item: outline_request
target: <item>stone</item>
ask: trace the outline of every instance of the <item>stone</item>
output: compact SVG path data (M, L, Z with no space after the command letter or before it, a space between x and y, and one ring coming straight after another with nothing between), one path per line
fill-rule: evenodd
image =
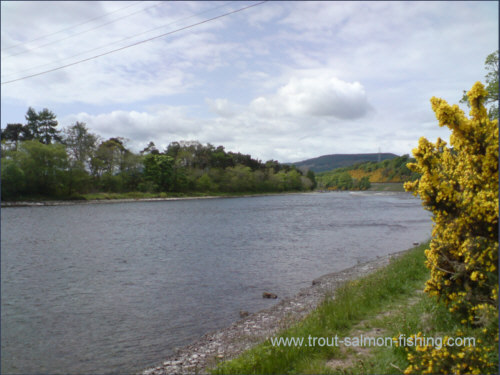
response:
M267 292L264 292L262 296L263 298L272 299L276 299L279 297L276 294Z

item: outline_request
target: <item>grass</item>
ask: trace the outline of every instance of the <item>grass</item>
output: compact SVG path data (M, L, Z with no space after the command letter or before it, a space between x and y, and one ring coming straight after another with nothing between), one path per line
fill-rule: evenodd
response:
M416 295L400 304L391 307L384 316L378 316L368 321L367 325L376 327L388 337L397 337L401 334L407 337L421 331L427 338L439 338L446 336L457 337L456 332L461 331L464 337L474 337L477 341L476 346L498 345L484 332L482 327L463 326L453 314L441 303L437 303L435 299L423 293L417 293ZM328 372L332 374L400 374L409 364L406 351L403 347L378 347L370 349L370 355L360 359L351 366ZM498 354L491 362L498 363ZM491 373L498 373L496 370Z
M275 337L335 337L358 337L362 334L366 337L397 337L401 334L407 337L421 331L426 337L456 337L457 330L461 330L464 337L474 337L480 345L499 345L480 327L464 326L458 320L445 306L423 292L425 282L429 277L429 270L424 266L426 243L410 250L387 266L366 277L347 283L336 292L335 299L327 299L302 322ZM219 363L211 372L215 374L400 374L408 367L407 354L403 347L391 346L369 347L321 346L273 346L268 340L231 361ZM498 355L491 361L498 364Z
M124 199L137 199L158 198L166 198L168 194L164 193L152 193L138 192L116 193L110 193L101 192L97 193L93 193L83 194L82 197L85 200L101 200Z
M281 333L278 337L332 337L336 336L345 337L354 326L362 320L375 316L390 304L394 303L412 295L415 289L420 288L428 277L428 271L424 264L424 250L427 245L422 245L413 249L384 268L364 278L345 284L336 291L335 299L327 299L301 323ZM325 373L328 369L325 364L330 358L343 356L339 348L330 346L287 346L273 346L269 340L244 353L234 360L220 363L211 373L216 374L246 374Z
M296 192L225 192L191 192L181 193L173 192L165 193L167 192L155 193L134 192L122 193L107 193L102 192L98 193L91 193L82 195L83 199L88 200L101 200L124 199L139 199L162 198L176 198L199 197L238 197L252 195L260 195L298 193Z
M40 202L56 200L79 200L83 201L94 200L105 200L128 199L141 199L164 198L176 198L199 197L206 197L210 196L221 197L235 197L261 195L278 195L299 193L303 191L287 191L285 192L187 192L183 193L171 192L168 193L164 192L157 193L141 192L129 192L123 193L103 192L80 194L75 194L71 196L60 196L50 197L38 195L36 196L20 197L14 201Z

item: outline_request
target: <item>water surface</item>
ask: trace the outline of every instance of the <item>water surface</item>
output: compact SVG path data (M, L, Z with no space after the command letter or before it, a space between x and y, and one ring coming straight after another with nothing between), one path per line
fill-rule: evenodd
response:
M357 193L337 192L239 198L60 206L3 208L1 214L1 353L1 373L132 373L160 362L176 348L185 345L205 333L228 325L239 318L239 310L257 311L271 306L277 301L262 299L262 291L274 292L281 298L293 295L319 276L410 247L430 237L431 219L416 198L404 193Z

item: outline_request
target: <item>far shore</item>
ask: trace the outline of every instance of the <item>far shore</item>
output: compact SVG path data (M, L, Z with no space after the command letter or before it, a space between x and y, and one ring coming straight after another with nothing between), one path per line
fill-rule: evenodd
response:
M138 202L147 202L170 201L183 200L206 199L229 198L249 197L268 196L281 195L300 194L305 192L281 192L279 193L273 193L230 195L217 195L195 196L165 197L141 198L113 198L91 199L87 200L83 199L79 200L50 200L28 201L1 201L1 207L15 207L38 206L61 206L70 205L93 204L123 203Z
M206 199L229 198L250 197L271 196L310 193L326 193L331 191L315 190L317 191L308 191L302 192L296 191L271 193L273 192L261 193L233 194L209 195L175 196L159 197L118 198L104 197L99 199L55 200L36 200L30 201L26 200L12 201L1 201L1 207L25 207L48 206L64 206L71 205L94 204L122 203L139 202L148 202L171 201L183 200ZM401 183L380 183L365 191L368 192L404 192ZM334 190L330 192L338 192Z

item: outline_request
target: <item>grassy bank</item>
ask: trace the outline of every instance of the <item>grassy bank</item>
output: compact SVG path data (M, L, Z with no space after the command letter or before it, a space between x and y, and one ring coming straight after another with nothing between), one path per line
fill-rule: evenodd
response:
M370 337L397 337L401 333L407 337L420 331L428 336L453 336L460 323L454 320L446 308L422 292L425 282L430 275L424 264L426 243L409 251L401 257L394 260L386 267L366 277L346 284L335 292L335 299L329 298L302 322L276 336L284 338L305 338L303 346L273 346L270 340L253 348L234 360L220 363L211 372L215 374L365 374L381 373L386 374L401 373L408 365L404 348L394 346L372 347L348 347L329 345L307 345L309 336L328 338L359 337L360 333ZM482 332L471 328L465 333L469 336L482 337Z
M140 192L118 193L98 193L81 195L83 200L101 200L124 199L140 199L163 198L179 198L202 197L240 197L245 196L268 195L278 195L299 193L302 191L289 191L285 192L204 192L168 193L163 192L161 193L144 193Z
M135 200L146 199L153 199L158 198L162 199L171 198L186 198L209 197L240 197L247 196L270 195L278 195L304 193L304 191L288 191L284 192L193 192L179 193L171 192L167 193L163 192L159 193L132 192L122 193L108 193L104 192L83 194L79 195L50 197L42 196L31 196L21 197L15 200L2 200L2 203L29 202L41 202L64 201L83 201L116 200L131 199Z

